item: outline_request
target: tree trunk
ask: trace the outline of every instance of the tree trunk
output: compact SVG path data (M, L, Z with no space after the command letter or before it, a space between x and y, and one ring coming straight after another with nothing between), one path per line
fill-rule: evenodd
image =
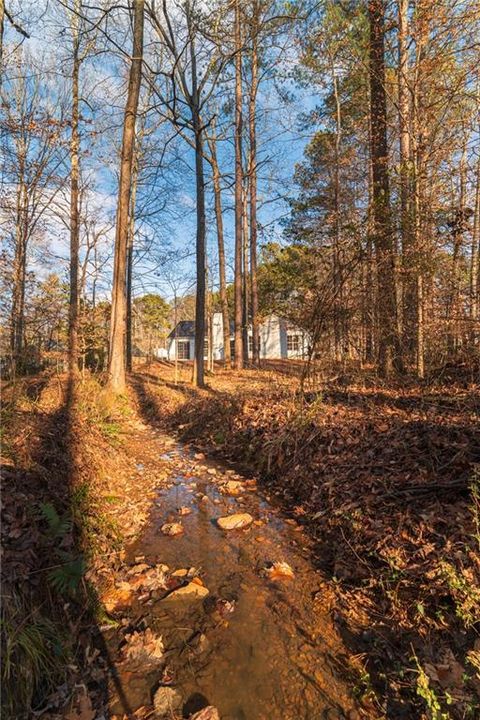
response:
M126 287L126 368L127 372L131 373L133 368L133 343L132 338L133 334L132 321L132 286L133 264L133 238L130 236L128 240L127 254Z
M365 261L365 271L364 314L365 336L365 350L364 359L367 364L373 364L375 360L376 350L375 344L376 334L376 310L377 306L376 295L376 285L375 264L373 248L373 182L372 161L371 154L368 161L368 196L367 229ZM369 142L371 145L371 118L369 118Z
M235 339L234 360L234 369L241 369L243 365L242 319L243 312L242 291L242 259L243 237L243 180L242 157L242 49L240 7L240 0L235 0L235 258L234 281L234 335Z
M24 316L27 246L29 216L28 211L28 198L25 180L25 165L26 153L24 144L21 140L18 154L19 178L16 196L16 218L15 247L12 280L11 338L11 354L13 375L17 373L22 363L24 344Z
M192 110L192 118L195 137L196 198L196 216L197 220L196 237L196 300L195 323L195 344L193 381L197 387L204 387L204 347L206 331L205 318L206 284L206 253L205 248L206 228L205 205L205 189L203 159L203 130L198 105L198 100L195 53L192 39L191 43L193 101Z
M480 157L477 163L475 202L471 247L470 270L470 305L469 309L471 325L470 336L470 341L472 345L476 345L478 341L478 331L477 327L479 308L479 285L480 277L479 268L480 246Z
M4 31L5 9L5 0L0 0L0 88L3 80L3 43Z
M402 296L402 330L404 341L404 348L410 360L413 356L415 349L415 337L418 312L416 305L416 286L415 253L413 232L411 198L412 200L410 129L410 111L408 77L408 14L409 0L398 0L398 98L400 153L400 183L401 227L403 281Z
M78 16L75 12L72 17L73 49L72 90L72 110L70 148L71 174L70 183L71 187L70 198L70 273L69 304L69 325L68 329L69 347L69 374L73 379L78 375L79 345L79 240L80 229L79 206L79 151L80 147L79 132L79 73L80 69ZM77 13L80 8L80 2L77 0L75 7Z
M126 298L126 265L128 234L128 222L130 206L132 169L135 140L135 128L142 74L144 7L144 0L134 0L134 8L133 51L124 121L117 215L113 282L108 372L109 376L109 385L113 391L120 393L124 391L126 382L125 371Z
M423 379L425 371L424 359L424 260L426 253L426 242L423 236L427 234L425 218L425 158L423 94L423 57L425 41L425 26L420 22L418 34L415 38L415 60L413 94L412 133L411 153L413 174L411 191L412 195L413 226L411 230L413 234L411 269L414 285L414 296L412 300L415 315L413 328L415 345L416 373L419 379ZM416 4L416 11L421 12L420 2Z
M250 270L251 304L252 342L252 356L253 364L258 366L260 362L260 347L258 305L257 258L257 153L256 126L256 103L258 87L258 23L259 3L255 0L253 8L251 61L251 80L249 98L249 167L250 199Z
M461 311L460 304L460 265L465 227L465 208L467 173L467 147L466 149L467 138L465 134L459 170L460 182L458 201L458 205L454 213L452 233L453 250L451 272L451 287L448 300L447 309L447 318L448 334L447 338L448 350L452 353L457 350L459 342L459 327Z
M337 362L344 361L344 343L345 339L343 328L342 308L343 304L342 299L343 283L340 252L341 231L340 218L340 150L342 133L340 100L338 88L338 80L335 74L335 69L332 64L332 72L335 106L335 153L334 176L334 227L333 250L333 313L334 335L334 355Z
M246 186L244 190L242 219L243 229L243 241L242 245L243 257L243 273L242 294L243 298L242 309L242 330L243 360L244 366L248 366L249 358L249 292L249 274L248 270L249 264L249 239L248 216L248 189Z
M379 326L379 350L378 357L379 373L386 378L394 367L398 370L402 370L402 363L398 333L395 276L395 264L393 230L391 214L388 168L387 127L387 114L385 84L384 38L384 17L385 7L384 0L370 0L368 5L370 25L370 93L371 115L371 150L373 185L372 189L374 233L378 287L377 305Z
M214 205L216 222L218 249L219 273L219 287L223 326L224 360L225 367L229 367L231 363L230 340L230 324L226 283L226 269L224 239L222 204L221 196L220 175L216 153L215 140L209 142L212 165L213 184L214 196Z
M126 368L128 372L132 372L133 366L133 330L132 326L133 318L132 310L133 294L133 289L132 285L133 279L133 252L135 228L135 214L138 173L138 145L134 152L134 156L132 172L130 207L128 226L127 255L127 271L126 286ZM141 141L137 136L137 143Z

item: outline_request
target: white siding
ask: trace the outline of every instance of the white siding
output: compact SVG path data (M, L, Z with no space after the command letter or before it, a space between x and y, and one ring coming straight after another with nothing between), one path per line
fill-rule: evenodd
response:
M189 338L179 337L177 338L170 338L168 342L168 349L167 347L168 357L169 361L175 361L175 348L176 342L189 342L189 359L193 361L194 355L194 338Z
M297 359L306 357L308 350L308 335L298 328L288 326L286 320L274 315L270 315L261 322L259 327L260 343L260 358L265 359L275 359L288 358ZM220 360L224 359L223 336L223 319L221 313L214 313L212 320L213 354L214 360ZM175 338L169 338L167 348L169 361L175 361ZM177 341L188 341L190 345L190 360L194 359L194 338L177 337ZM298 343L291 342L288 350L288 335L298 336ZM297 345L297 349L292 348L292 345Z
M223 337L223 317L221 313L214 313L212 319L212 329L213 351L213 360L221 360L224 358Z
M259 329L260 341L260 358L281 358L282 356L280 325L280 320L277 316L271 315L266 318L260 325Z

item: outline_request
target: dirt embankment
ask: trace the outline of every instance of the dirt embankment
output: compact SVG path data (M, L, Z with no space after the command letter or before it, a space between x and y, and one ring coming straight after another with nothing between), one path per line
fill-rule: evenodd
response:
M136 498L128 486L128 460L117 440L120 423L128 423L128 406L118 407L96 381L85 377L75 397L66 377L47 374L3 385L2 395L2 717L20 720L38 714L42 717L93 717L92 703L101 706L109 670L105 656L100 653L102 641L98 628L107 618L97 596L102 569L113 564L120 552L125 523L116 522L112 507L112 497L123 497L132 509L128 516L132 524L142 525L142 503L148 506L148 499Z
M170 370L154 366L137 373L133 383L144 410L160 417L183 438L250 467L279 496L285 507L315 537L317 564L330 578L337 597L336 619L353 651L365 655L364 693L376 692L389 718L475 718L480 711L480 647L478 619L480 615L480 492L477 468L480 461L479 388L446 387L397 389L329 386L300 398L291 381L273 373L245 372L235 375L221 373L210 381L210 389L198 393L185 383L174 385Z

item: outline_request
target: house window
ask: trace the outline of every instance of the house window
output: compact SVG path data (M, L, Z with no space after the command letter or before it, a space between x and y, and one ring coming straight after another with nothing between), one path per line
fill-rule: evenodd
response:
M204 343L204 358L208 358L208 340L209 339L205 338Z
M300 348L299 336L295 334L287 334L287 352L298 353Z
M254 336L250 335L248 337L248 351L249 355L253 355L253 337Z
M233 359L235 352L235 341L232 337L232 339L230 339L230 350L231 356Z
M177 356L179 360L190 360L190 342L187 340L177 340Z

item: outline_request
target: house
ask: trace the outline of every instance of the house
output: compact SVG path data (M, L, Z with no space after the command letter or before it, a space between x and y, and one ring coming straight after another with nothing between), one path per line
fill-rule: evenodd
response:
M260 359L300 359L307 356L308 348L308 334L299 328L292 325L286 320L275 315L270 315L263 319L259 326L260 344ZM169 361L178 360L190 360L194 359L195 333L195 321L180 321L169 335L167 341L167 353ZM213 347L213 360L224 360L223 318L221 313L215 313L212 318L211 334ZM234 343L233 322L230 326L230 341L232 355L234 350ZM253 348L252 330L249 326L249 355L251 356ZM205 340L205 358L208 353L208 339L206 335Z

